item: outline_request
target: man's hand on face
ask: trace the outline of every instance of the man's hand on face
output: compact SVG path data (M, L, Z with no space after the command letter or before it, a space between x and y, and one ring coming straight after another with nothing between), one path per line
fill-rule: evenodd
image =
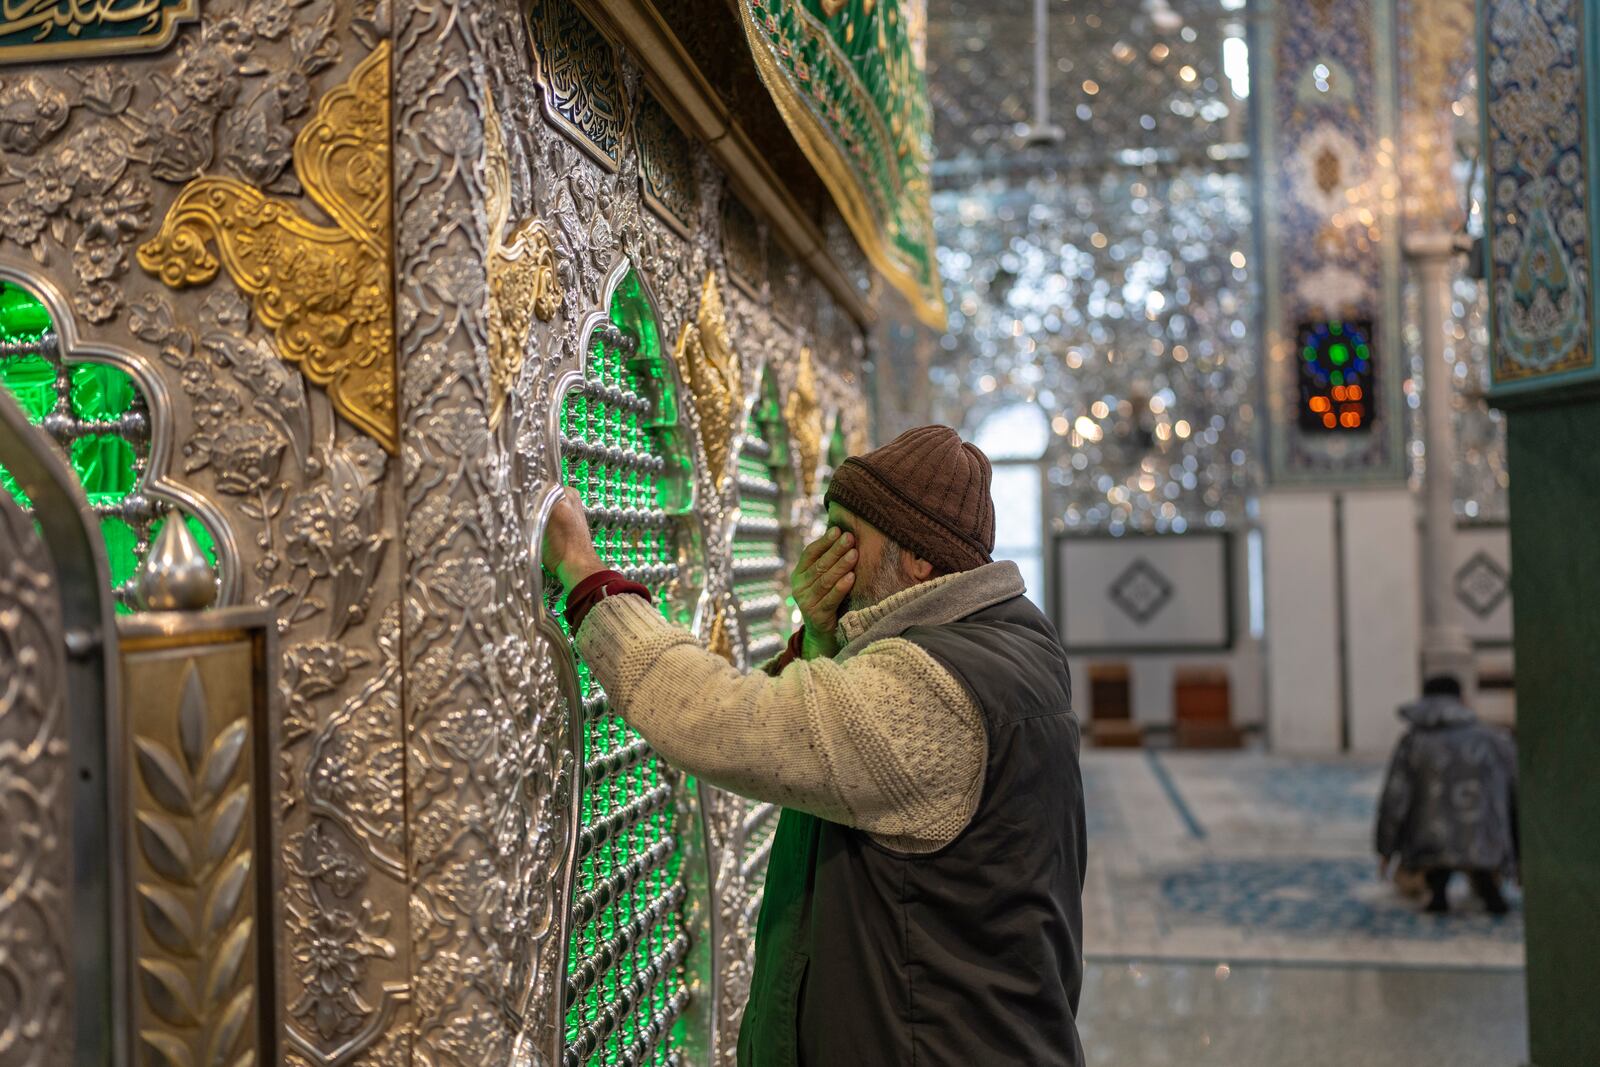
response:
M792 590L804 623L804 658L831 657L840 648L835 634L838 621L838 611L856 580L855 567L858 557L854 535L831 526L823 536L805 547L792 576Z
M578 493L570 488L564 488L551 512L544 530L541 555L544 566L553 572L566 590L571 591L585 578L605 568L597 553L587 524L585 511Z

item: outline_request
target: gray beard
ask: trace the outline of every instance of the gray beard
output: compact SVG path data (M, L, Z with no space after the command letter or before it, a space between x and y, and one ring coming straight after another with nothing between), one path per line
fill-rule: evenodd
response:
M896 567L889 567L887 557L891 554L887 551L875 571L869 575L857 570L857 579L844 604L846 614L870 607L905 589L908 585Z

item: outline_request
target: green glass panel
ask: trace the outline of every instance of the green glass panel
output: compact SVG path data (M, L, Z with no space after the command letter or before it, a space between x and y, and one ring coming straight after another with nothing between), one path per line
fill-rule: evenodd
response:
M568 393L561 403L560 425L569 439L663 460L668 468L662 476L638 472L631 461L592 460L589 452L570 452L562 458L563 475L589 508L665 507L674 481L687 484L674 435L678 432L673 384L657 322L638 276L631 273L618 285L609 309L612 324L636 342L632 354L597 339L585 366L587 379L656 401L647 415L589 394ZM670 943L678 928L678 916L669 914L656 922L610 965L565 1017L567 1039L576 1040L580 1027L600 1017ZM567 949L573 965L599 951L601 945L625 930L680 880L676 857L614 900L594 921L574 930ZM621 829L579 862L578 880L585 889L599 885L661 840L676 838L675 808ZM580 817L587 825L615 815L668 780L653 754L632 766L585 783L580 795ZM637 567L676 562L674 534L645 525L627 526L612 521L594 525L595 551L610 566ZM662 977L616 1025L587 1064L622 1062L654 1011L684 986L681 973ZM640 736L615 715L602 712L583 724L583 759L588 762L635 744ZM586 665L579 661L580 690L588 699L594 686ZM560 615L565 599L555 592L551 607ZM669 609L663 588L654 594L665 613Z
M30 354L22 356L0 356L0 381L13 395L31 422L38 423L55 408L57 401L57 381L55 365L42 355Z
M70 400L73 413L79 418L88 421L110 421L126 413L132 404L136 391L131 377L121 369L103 364L83 364L71 368Z
M91 504L117 504L133 490L139 478L138 450L131 441L112 433L93 433L73 438L72 433L83 424L114 421L131 409L138 393L133 378L117 367L94 363L74 365L67 374L67 397L60 396L61 375L51 350L12 356L0 355L0 382L16 399L29 419L37 424L56 411L66 418L69 462ZM9 283L0 283L0 341L11 343L35 341L52 328L47 309L30 292ZM148 544L160 530L160 521L153 523L145 536L121 518L106 515L99 522L113 587L120 587L130 580L139 565L141 544ZM191 515L187 520L201 546L215 567L217 550L209 531ZM7 471L0 470L0 487L25 507L30 503ZM116 609L124 614L132 609L119 603Z
M140 561L138 550L138 534L124 521L115 517L105 517L100 520L100 528L108 559L110 584L114 588L120 588L132 578L136 572ZM133 610L119 601L114 605L119 614L129 614Z
M0 488L10 495L19 506L25 509L31 507L31 501L16 482L10 473L4 466L0 466Z
M127 522L113 515L100 519L100 527L108 558L110 579L113 586L120 586L132 578L138 566L138 535Z
M36 338L51 329L51 322L47 309L28 291L10 283L0 283L0 340L12 341Z
M132 489L137 479L136 458L132 445L126 439L110 434L95 434L80 438L72 444L70 451L71 463L91 503L113 503L125 497Z

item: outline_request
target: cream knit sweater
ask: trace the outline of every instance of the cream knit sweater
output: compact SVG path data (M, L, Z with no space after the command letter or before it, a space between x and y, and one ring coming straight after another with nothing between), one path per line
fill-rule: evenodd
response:
M858 828L899 851L930 852L954 840L970 820L979 802L988 745L981 712L962 683L920 647L898 636L911 626L949 623L1024 592L1020 574L1013 563L995 563L919 585L841 619L841 637L848 642L836 658L793 662L775 677L760 671L743 675L634 595L605 598L590 611L577 636L578 648L618 712L668 761L716 786Z

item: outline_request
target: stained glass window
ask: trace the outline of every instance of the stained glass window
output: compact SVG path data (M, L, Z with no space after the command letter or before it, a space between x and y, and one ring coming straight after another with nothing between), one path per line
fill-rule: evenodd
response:
M46 308L27 289L0 282L0 383L12 393L30 422L41 426L64 451L98 520L105 545L117 612L133 611L131 581L161 523L163 509L139 491L149 451L149 412L130 375L116 367L99 363L63 364L58 339ZM0 487L26 510L32 504L9 473L0 466ZM214 565L215 549L208 532L198 520L188 516L187 523Z
M641 736L610 710L603 691L580 661L584 742L577 882L572 907L565 1000L566 1064L675 1064L684 1034L683 1013L690 999L683 966L689 947L682 914L686 896L674 777ZM582 382L568 390L559 409L563 480L578 491L585 504L599 554L607 564L650 588L663 615L674 617L670 590L679 573L676 513L688 506L687 459L675 443L676 404L655 318L635 273L629 272L612 298L609 324L597 329ZM559 596L553 606L559 616L564 604Z
M1298 378L1299 400L1298 419L1301 430L1309 432L1327 432L1370 431L1377 384L1374 354L1371 345L1371 323L1367 321L1318 321L1301 324L1298 329Z

